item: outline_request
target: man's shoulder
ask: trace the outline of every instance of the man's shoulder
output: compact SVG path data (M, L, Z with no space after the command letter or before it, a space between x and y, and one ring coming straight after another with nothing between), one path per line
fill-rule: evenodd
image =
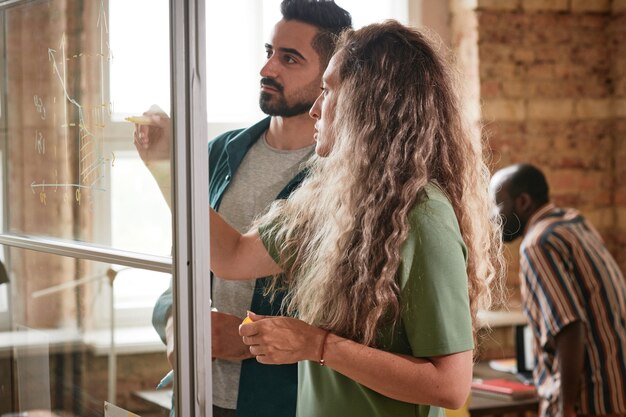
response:
M571 208L554 207L541 218L529 226L521 245L521 250L542 247L554 243L555 239L560 241L566 235L570 237L566 240L571 240L571 236L576 234L575 230L577 225L581 223L586 223L586 219L578 210Z
M531 225L524 235L520 248L521 250L525 250L545 246L548 241L553 237L558 226L558 223L553 220L544 220Z
M225 144L230 140L235 137L236 137L246 130L246 128L238 128L240 129L236 129L224 132L218 135L209 141L209 143L213 145L218 144Z
M270 121L269 117L260 121L249 127L236 129L225 132L215 137L209 141L209 145L211 148L224 147L231 142L242 141L249 142L257 139L264 131L268 129Z

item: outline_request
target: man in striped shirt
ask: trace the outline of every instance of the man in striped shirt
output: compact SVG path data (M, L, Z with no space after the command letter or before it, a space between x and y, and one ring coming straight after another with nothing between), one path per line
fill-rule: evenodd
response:
M534 377L540 397L540 416L577 416L626 415L626 281L595 228L577 210L560 208L550 203L547 183L542 172L530 164L520 164L507 167L495 173L489 186L503 220L503 241L509 242L523 236L520 248L520 266L521 288L525 314L533 331L536 362Z

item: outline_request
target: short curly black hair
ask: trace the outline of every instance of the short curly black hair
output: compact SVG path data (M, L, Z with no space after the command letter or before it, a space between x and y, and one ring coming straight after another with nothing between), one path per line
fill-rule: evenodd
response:
M549 201L549 188L545 176L541 170L533 165L528 163L516 164L516 168L508 180L508 193L513 199L523 193L527 194L532 198L535 203L544 204Z
M326 67L334 51L339 34L345 30L352 27L352 19L350 13L338 5L332 0L283 0L281 3L281 13L285 21L295 20L312 25L319 28L319 32L313 40L312 46L320 57L320 61L323 67Z

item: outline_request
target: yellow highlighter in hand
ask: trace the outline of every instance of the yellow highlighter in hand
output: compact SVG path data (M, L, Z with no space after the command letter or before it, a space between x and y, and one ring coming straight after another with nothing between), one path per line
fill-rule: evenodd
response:
M152 119L153 118L151 118L147 116L131 116L125 118L126 121L140 125L150 125L154 123Z

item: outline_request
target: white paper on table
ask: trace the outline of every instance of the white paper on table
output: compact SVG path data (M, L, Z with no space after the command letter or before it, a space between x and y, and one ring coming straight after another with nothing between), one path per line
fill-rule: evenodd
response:
M105 401L104 404L104 417L141 417L137 415L122 408Z

